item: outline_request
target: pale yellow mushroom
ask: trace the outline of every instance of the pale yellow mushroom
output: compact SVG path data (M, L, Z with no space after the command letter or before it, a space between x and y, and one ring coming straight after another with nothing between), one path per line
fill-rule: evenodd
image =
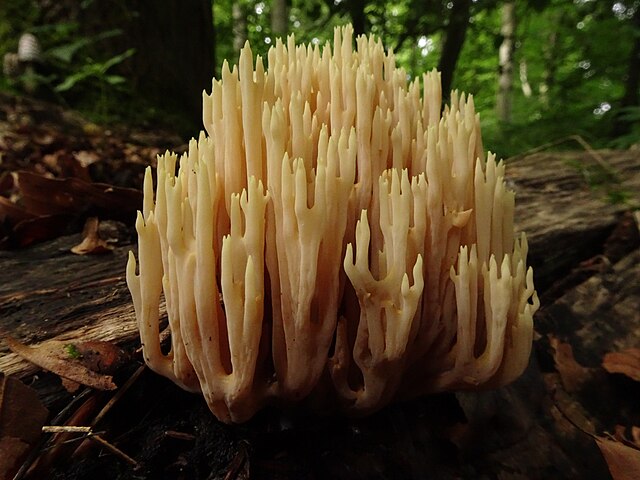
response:
M483 152L479 120L471 97L452 92L450 104L441 112L440 76L435 70L412 82L374 37L358 37L354 50L351 26L335 29L333 43L323 47L296 45L293 36L269 49L267 68L260 57L254 60L248 43L242 50L238 66L223 65L221 80L214 80L211 93L203 96L204 130L181 158L168 152L159 157L155 189L150 169L145 173L143 210L138 217L138 264L131 253L127 273L147 365L188 390L201 391L214 414L224 422L244 422L264 405L306 402L316 408L334 408L355 415L370 413L394 400L438 391L500 386L513 380L526 368L531 349L533 316L539 305L527 260L527 238L514 236L514 195L504 184L505 165ZM171 349L166 355L160 348L160 303L165 300L171 334Z

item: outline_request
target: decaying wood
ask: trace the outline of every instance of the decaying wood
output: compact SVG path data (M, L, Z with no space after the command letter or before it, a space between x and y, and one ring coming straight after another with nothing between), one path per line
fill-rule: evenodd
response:
M127 252L134 247L133 237L121 241L110 254L99 256L77 256L69 250L79 242L79 234L61 238L23 250L0 252L0 328L25 343L35 343L46 339L105 340L121 343L135 340L137 336L134 314L124 277ZM585 177L593 174L594 160L585 152L537 154L515 162L508 167L508 183L517 193L517 228L528 233L530 245L530 263L535 267L537 288L544 288L580 262L602 251L604 240L617 224L622 212L629 210L632 203L640 204L640 152L599 152L615 173L615 178L607 178L605 184L593 188L594 180ZM35 373L37 368L13 354L0 341L0 371L24 377ZM628 268L622 264L620 273L627 284L638 284L640 273L637 268ZM626 203L612 204L607 198L610 189L627 194ZM614 314L627 315L626 311ZM631 257L629 267L633 267Z
M573 346L576 360L582 364L591 367L600 366L606 353L622 351L626 349L640 347L640 250L635 250L614 265L603 266L602 271L568 292L543 310L540 320L541 326L560 335Z
M598 160L587 152L568 152L532 155L507 166L508 185L516 191L516 220L518 229L527 232L530 246L530 263L534 266L537 289L543 289L580 262L602 252L603 242L617 224L622 212L640 206L640 151L600 151ZM628 196L625 202L614 204L611 199ZM611 166L608 170L603 168L602 161Z
M81 256L71 253L70 249L78 243L79 234L60 238L23 251L4 251L0 253L0 328L25 343L34 343L53 338L61 340L98 340L122 342L136 339L137 333L133 309L125 282L124 271L127 253L131 245L116 247L111 255L103 256ZM9 351L4 343L0 348L0 371L22 377L35 373L39 369Z

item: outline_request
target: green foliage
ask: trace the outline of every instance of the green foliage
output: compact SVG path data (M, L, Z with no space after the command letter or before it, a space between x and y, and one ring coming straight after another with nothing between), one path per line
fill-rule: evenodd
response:
M119 105L121 100L132 95L125 76L115 73L113 69L135 54L134 48L112 56L105 55L102 50L103 41L123 35L121 31L116 29L90 34L83 33L79 21L73 19L49 22L49 12L41 8L37 2L23 2L23 10L14 10L10 7L0 7L0 46L6 45L4 53L16 51L18 39L22 33L29 32L35 35L41 45L41 58L37 65L26 69L13 81L5 78L0 88L24 90L67 104L73 104L93 120L107 121L120 113ZM15 20L14 24L21 27L7 28L7 24L1 20L10 15ZM84 1L78 8L82 9L91 4ZM3 32L6 32L7 40L3 43Z
M105 88L109 86L116 86L121 85L127 81L123 76L108 73L110 68L121 63L135 53L135 49L129 49L123 53L110 58L102 62L96 62L91 60L87 62L74 72L66 76L62 82L55 87L56 92L65 92L74 88L77 84L89 82L89 83L96 82L100 88Z
M136 53L134 49L128 49L121 53L105 58L100 53L100 42L123 34L120 30L114 29L90 35L82 34L76 22L61 22L34 30L39 37L44 39L43 44L50 47L43 50L43 62L52 68L52 75L41 79L63 101L79 100L80 108L84 105L92 105L88 115L97 120L109 120L110 116L117 114L117 103L113 102L110 97L120 98L127 97L130 93L125 76L112 72L114 68Z
M76 345L69 343L70 344L65 344L63 348L69 359L78 359L82 358L82 354L81 353L78 349Z
M581 0L547 0L543 2L517 2L517 25L511 121L506 124L499 122L495 110L498 67L498 49L500 41L500 9L484 9L474 14L454 79L454 87L475 94L477 111L481 112L485 145L504 157L512 156L539 145L573 134L582 135L593 147L603 147L611 144L610 132L616 104L623 94L634 30L628 16L615 15L614 8L619 8L624 2ZM626 139L613 144L623 147L638 141L638 135L632 133ZM638 7L638 2L627 2L627 8ZM520 73L523 68L527 78ZM615 55L611 49L615 44ZM531 93L525 94L528 87Z
M270 47L275 44L276 39L271 30L271 5L269 1L231 0L213 1L213 14L216 40L216 56L218 70L224 59L232 65L238 61L239 53L233 48L234 22L232 11L232 7L235 2L246 20L246 39L250 41L252 50L255 56L260 55L264 60ZM332 39L334 26L342 25L350 21L345 15L336 14L324 0L311 0L307 1L293 0L289 6L290 33L295 34L297 42L311 43L323 45Z
M78 54L82 52L85 48L102 40L120 35L122 32L116 29L104 32L91 36L83 36L76 38L77 23L63 23L52 26L62 38L71 36L74 37L73 41L51 48L48 52L48 56L66 64L70 64Z
M6 0L0 3L0 59L8 52L16 51L20 34L27 31L37 23L39 15L39 11L33 0Z
M568 135L581 135L594 147L625 148L640 142L640 105L620 108L629 69L629 60L634 41L640 33L634 25L634 14L640 7L640 0L516 0L516 24L511 119L506 123L499 121L495 111L498 74L498 51L501 41L501 8L506 0L472 0L466 39L453 78L453 87L474 95L476 108L481 114L486 146L505 158ZM0 54L16 50L19 34L29 30L39 37L48 63L54 67L50 72L29 72L24 81L46 86L59 100L83 104L99 117L107 117L115 112L152 116L157 109L132 107L131 93L121 66L135 53L126 46L109 54L101 53L101 46L121 37L119 29L87 34L78 26L78 14L47 22L37 0L14 0L0 4ZM438 65L453 4L450 0L373 0L366 2L339 0L289 0L289 28L298 41L322 45L331 39L333 27L357 19L363 20L365 29L378 36L395 51L398 64L411 76L418 76ZM212 4L215 33L215 52L218 71L224 59L235 65L239 56L233 42L238 30L238 16L244 20L244 37L250 41L255 55L266 57L268 50L275 42L271 27L271 2L266 0L215 0ZM614 137L614 126L622 120L629 126L619 138ZM92 0L81 3L64 2L67 8L81 12ZM9 87L7 79L0 79L0 89ZM131 109L123 112L121 105ZM119 4L126 11L132 10Z
M626 0L627 16L615 14L621 2L584 0L531 0L517 3L517 21L514 80L512 96L512 119L507 123L499 122L495 110L496 101L502 1L474 1L465 43L457 64L453 87L474 95L477 110L481 113L486 145L504 158L571 134L581 135L595 147L611 145L610 133L615 104L623 94L627 64L634 33L628 14L637 2ZM375 0L366 3L364 10L368 29L396 51L397 62L412 76L418 76L438 65L451 3L443 1L418 2L411 0L391 2ZM299 41L323 44L330 39L334 25L350 21L352 3L338 0L303 2L293 0L290 5L290 28ZM270 26L270 2L239 1L247 23L246 34L255 53L264 56L273 42ZM214 19L218 39L216 52L219 65L224 57L235 63L237 55L232 46L233 31L232 0L214 2ZM613 145L625 146L636 142L638 134L634 131ZM611 45L617 45L616 56L611 55ZM632 120L633 111L625 118Z
M632 107L627 107L619 109L619 119L631 125L630 131L614 139L610 143L611 148L624 149L640 144L640 106L634 106Z

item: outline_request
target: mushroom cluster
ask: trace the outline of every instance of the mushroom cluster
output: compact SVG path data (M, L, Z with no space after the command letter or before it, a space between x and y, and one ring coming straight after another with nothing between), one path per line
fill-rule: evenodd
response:
M181 157L168 152L158 158L155 190L150 169L145 174L143 211L138 214L138 264L131 252L126 277L133 298L146 364L187 390L202 392L212 412L223 422L244 422L264 405L305 402L317 409L332 408L356 415L367 414L393 401L433 392L501 386L515 379L526 368L532 344L532 317L538 306L531 269L526 267L526 236L514 237L514 193L505 187L504 164L483 153L479 123L472 97L452 92L450 104L443 109L439 74L435 70L412 82L376 38L359 36L354 45L351 26L336 28L332 46L296 45L293 36L269 49L266 69L260 57L255 60L247 43L233 69L225 62L220 80L214 80L211 94L202 97L205 130ZM171 351L163 353L160 342L160 303L165 299L171 338Z

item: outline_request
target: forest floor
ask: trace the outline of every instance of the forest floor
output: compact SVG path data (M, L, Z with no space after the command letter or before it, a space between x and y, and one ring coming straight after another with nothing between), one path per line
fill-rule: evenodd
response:
M139 188L145 167L167 148L183 152L186 146L176 135L151 130L105 129L52 105L0 95L0 335L0 452L0 478L63 479L413 479L440 478L491 479L640 478L640 239L637 207L640 201L640 151L544 153L514 161L508 168L510 186L516 189L522 221L518 226L529 232L532 262L542 306L537 315L533 354L527 372L513 384L493 391L441 394L390 406L365 419L314 415L301 410L266 409L246 424L229 426L216 421L200 396L187 393L143 367L130 298L123 278L127 252L135 247L134 217L142 201Z

